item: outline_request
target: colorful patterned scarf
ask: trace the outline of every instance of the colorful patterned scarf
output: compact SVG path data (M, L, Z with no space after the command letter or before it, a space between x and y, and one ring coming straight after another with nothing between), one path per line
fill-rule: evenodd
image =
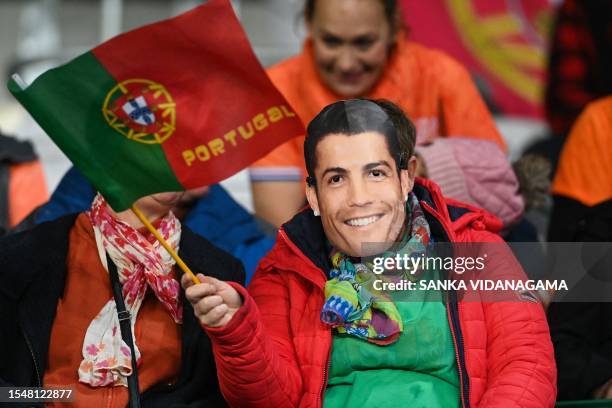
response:
M168 311L177 324L182 323L182 304L180 300L180 283L170 276L174 262L170 255L151 234L147 237L128 224L112 217L102 196L98 193L88 214L93 226L101 262L107 270L106 252L116 265L127 311L131 314L131 326L133 334L136 319L148 287ZM112 297L104 306L88 327L82 349L83 359L78 370L79 381L95 387L111 385L127 386L127 377L132 373L130 349L122 339L115 301ZM158 229L173 249L177 250L181 232L181 225L177 218L170 212L161 221ZM136 359L140 362L140 353L134 340Z
M375 275L372 271L372 264L368 262L361 262L332 249L331 260L333 268L330 272L330 277L325 286L325 294L326 300L320 315L323 323L335 329L337 333L349 334L376 344L385 345L395 342L403 331L403 323L398 310L390 296L384 293L376 294L371 291L369 283L374 279L380 279L383 275ZM380 255L382 258L393 257L397 254L413 256L419 256L424 253L430 240L430 230L416 196L411 192L406 204L407 219L405 232L401 241L390 250Z

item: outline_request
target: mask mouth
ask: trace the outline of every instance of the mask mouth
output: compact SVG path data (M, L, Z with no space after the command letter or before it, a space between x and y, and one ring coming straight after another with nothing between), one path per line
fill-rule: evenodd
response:
M348 219L344 221L344 224L353 227L366 227L375 223L382 218L384 214L376 214L363 217L357 217Z

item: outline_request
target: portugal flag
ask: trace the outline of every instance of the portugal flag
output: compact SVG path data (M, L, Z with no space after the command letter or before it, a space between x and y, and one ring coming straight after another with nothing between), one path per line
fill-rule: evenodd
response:
M175 18L149 25L115 37L64 65L46 72L24 89L14 80L9 81L8 88L61 149L96 187L116 212L127 209L140 197L158 192L177 191L215 183L234 174L287 140L304 133L303 125L290 106L272 84L256 58L228 0L209 0L207 3Z

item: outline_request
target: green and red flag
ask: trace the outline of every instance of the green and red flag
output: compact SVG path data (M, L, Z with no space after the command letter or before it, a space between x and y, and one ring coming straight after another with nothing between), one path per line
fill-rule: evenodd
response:
M288 103L272 84L254 54L228 0L211 0L184 14L119 35L64 65L46 72L24 89L12 78L7 87L59 147L95 186L117 212L127 209L140 197L158 192L184 190L218 182L234 174L287 140L304 133L303 125Z

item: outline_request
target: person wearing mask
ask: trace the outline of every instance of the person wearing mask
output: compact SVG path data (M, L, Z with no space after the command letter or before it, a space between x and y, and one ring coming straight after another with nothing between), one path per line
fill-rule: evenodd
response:
M409 41L407 29L402 26L399 2L395 0L306 0L304 13L308 36L301 53L268 69L269 77L306 124L325 106L337 100L359 97L385 98L399 105L413 120L417 128L417 144L427 143L438 137L461 136L496 142L505 152L505 144L466 69L446 54ZM253 165L250 170L251 183L256 214L277 227L290 218L305 202L303 183L305 172L303 156L303 136L287 142Z
M556 368L543 306L532 296L525 301L480 301L479 292L469 301L453 290L407 293L401 302L388 292L375 292L369 284L376 272L365 258L382 253L416 255L432 242L462 243L488 242L498 250L488 256L487 269L521 280L525 277L504 241L495 232L502 227L498 219L479 209L445 198L433 181L415 178L416 160L412 156L416 137L414 126L397 106L387 101L356 99L329 104L310 122L303 146L308 176L306 194L310 205L281 227L274 249L261 261L248 291L239 285L201 276L203 283L195 285L183 277L182 284L200 322L212 342L222 393L231 405L246 407L296 406L325 407L357 406L498 407L503 406L552 407L555 401ZM441 280L445 272L435 268L416 271L419 280ZM375 252L363 244L378 243Z

